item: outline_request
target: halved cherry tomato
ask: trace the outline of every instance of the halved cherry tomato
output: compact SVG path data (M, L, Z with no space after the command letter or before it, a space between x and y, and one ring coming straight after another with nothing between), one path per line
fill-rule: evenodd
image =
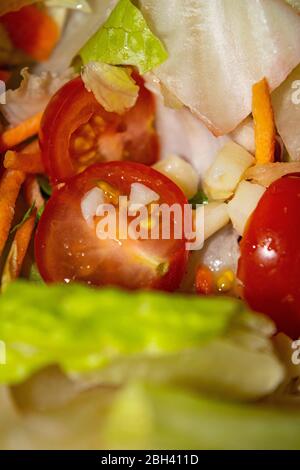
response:
M134 75L136 81L140 87L139 97L135 106L122 116L105 111L95 98L92 92L87 91L81 78L75 78L62 87L52 98L46 109L42 120L40 134L40 141L45 168L53 183L65 181L94 163L102 161L129 160L151 165L157 161L159 152L158 138L153 125L155 113L155 103L153 95L146 89L142 78Z
M275 322L279 330L284 332L293 338L300 337L300 174L284 177L274 182L263 195L250 221L241 243L241 255L238 275L244 286L244 297L251 307L270 316Z
M105 240L98 238L96 230L100 219L95 216L91 224L87 222L82 213L82 202L88 193L95 188L102 188L108 199L104 202L115 204L118 212L118 201L120 195L129 197L132 183L140 183L155 192L160 197L155 203L171 206L176 203L183 213L187 201L181 190L168 178L147 166L131 162L108 162L94 165L70 180L50 198L38 226L35 242L36 263L45 282L67 282L78 281L93 285L116 285L131 289L142 288L160 289L170 291L178 288L186 269L187 255L183 229L181 239L174 237L174 224L179 223L175 215L171 215L170 237L164 240L160 231L158 239L122 239L118 236ZM161 228L161 218L158 223ZM126 220L131 221L130 216Z

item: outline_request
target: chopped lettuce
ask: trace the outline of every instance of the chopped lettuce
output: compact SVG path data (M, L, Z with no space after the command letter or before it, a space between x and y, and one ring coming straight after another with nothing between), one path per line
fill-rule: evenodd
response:
M142 74L158 66L167 59L167 53L162 43L150 30L141 12L132 4L130 0L120 0L105 23L86 44L79 53L85 65L92 61L98 61L113 65L129 65L136 66Z
M123 67L118 67L98 62L89 62L83 69L82 74L82 78L88 91L92 91L99 103L103 106L106 111L121 114L134 106L138 97L139 88L131 77L129 71Z
M139 355L160 357L186 349L200 346L206 342L222 335L236 322L260 324L265 322L264 317L252 315L243 304L234 299L226 298L201 298L150 292L130 293L111 289L92 290L79 285L49 286L18 282L10 285L4 295L0 297L0 340L6 344L7 354L7 364L0 367L0 383L13 383L22 381L35 371L49 364L59 364L66 372L84 372L97 370L119 358Z
M177 388L131 385L122 391L113 406L105 430L105 448L114 449L165 449L244 450L273 450L299 449L300 419L300 412L293 409L280 408L265 404L245 404L221 401L199 395L191 394Z

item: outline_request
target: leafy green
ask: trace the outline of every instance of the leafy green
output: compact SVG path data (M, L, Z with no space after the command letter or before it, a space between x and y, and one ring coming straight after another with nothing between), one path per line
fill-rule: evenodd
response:
M189 201L189 204L191 204L193 209L197 209L197 205L207 204L208 202L208 198L204 192L203 190L199 190Z
M28 279L32 282L39 283L43 283L43 280L41 276L37 267L36 263L33 263L30 269Z
M260 317L253 316L242 303L230 298L201 298L150 292L130 293L111 289L94 290L78 285L49 286L22 282L18 282L10 285L4 295L0 297L0 339L5 342L7 349L7 364L0 367L0 383L15 383L23 380L35 371L49 364L58 364L66 371L86 372L96 370L108 365L118 358L138 355L159 357L188 348L196 347L225 333L233 323L250 321L255 323Z
M264 404L244 404L214 400L214 399L186 392L175 388L131 385L122 391L113 406L105 431L105 448L114 449L200 449L235 450L241 449L270 450L300 449L300 412L292 409L286 409Z
M106 111L121 114L125 112L130 108L134 106L138 97L139 89L129 72L126 68L122 67L112 66L104 63L96 62L91 62L83 68L82 77L86 88L94 94L98 102L103 106Z
M52 194L52 188L49 182L48 178L47 178L44 176L38 175L37 178L40 188L42 192L46 197L50 197Z
M12 234L16 232L30 217L35 207L35 203L34 201L30 208L26 211L21 221L17 224L11 229L10 234Z
M86 44L79 53L85 65L91 61L103 62L112 65L129 65L136 66L142 74L150 70L159 65L167 59L168 55L162 43L150 30L140 10L133 5L130 0L120 0L105 23Z

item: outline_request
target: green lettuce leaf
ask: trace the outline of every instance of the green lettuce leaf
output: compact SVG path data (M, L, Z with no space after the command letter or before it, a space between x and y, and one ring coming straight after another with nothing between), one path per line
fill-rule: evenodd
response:
M122 114L135 105L137 98L138 98L139 88L131 76L129 71L124 67L119 67L97 62L90 62L82 69L82 78L88 91L92 91L98 102L103 106L106 111Z
M300 410L282 408L265 404L245 404L221 401L199 395L191 394L177 388L130 385L120 395L114 404L106 426L105 435L105 448L114 449L167 449L242 450L276 450L300 449L299 435L300 431Z
M129 65L136 66L142 74L156 67L166 60L168 56L166 50L161 42L150 30L140 10L133 5L130 0L120 0L105 23L86 44L79 53L85 65L91 61L98 61L113 65Z
M160 357L186 349L200 346L207 341L225 334L231 326L237 323L265 323L264 317L253 315L238 300L227 298L203 298L151 292L128 293L123 291L106 289L94 290L78 285L63 285L50 287L42 284L33 284L20 281L9 286L5 294L0 297L0 340L5 343L7 351L7 364L0 366L0 383L14 383L22 381L35 371L47 365L56 364L67 372L84 372L96 370L108 365L118 358L140 355L144 357Z

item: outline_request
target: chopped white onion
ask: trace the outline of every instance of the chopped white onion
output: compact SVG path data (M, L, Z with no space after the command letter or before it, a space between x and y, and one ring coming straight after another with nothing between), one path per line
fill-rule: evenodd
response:
M175 155L172 155L160 161L152 167L169 178L180 188L188 199L192 198L196 194L198 187L198 183L199 179L197 173L190 163Z
M96 214L98 206L104 203L104 195L103 191L99 188L98 187L94 187L94 188L87 192L84 196L81 201L81 210L83 217L86 221L92 228L93 225L93 219Z
M236 126L251 113L252 85L265 76L272 90L279 86L300 61L300 16L282 0L223 0L140 0L142 10L149 25L165 44L169 54L168 60L156 69L155 73L167 89L175 95L182 103L190 108L217 135L230 133Z
M146 206L151 203L159 200L160 198L159 194L152 190L148 187L143 184L139 183L133 183L132 185L131 183L131 188L129 200L130 203L139 204Z
M246 227L246 225L250 217L257 206L258 203L265 191L264 187L257 184L253 184L246 181L242 181L239 185L235 194L231 201L227 205L229 215L233 225L237 232L242 236Z
M300 173L300 162L277 162L275 163L270 163L262 165L256 165L248 169L245 174L245 179L250 180L255 183L259 184L265 187L269 187L273 182L285 175L292 173Z
M242 147L233 142L228 142L218 153L216 159L212 166L209 169L204 179L204 188L210 199L217 200L223 200L227 199L233 195L234 191L245 172L250 166L254 164L254 157Z
M230 220L227 209L227 205L224 203L216 202L212 202L198 208L195 212L196 212L194 220L196 221L196 231L198 232L203 229L204 224L204 239L206 240L210 237L215 233L228 224Z
M255 142L254 121L250 116L244 120L234 131L230 133L230 136L234 142L245 148L247 151L254 155L255 153Z
M156 128L160 138L161 156L162 160L170 155L178 155L182 157L190 163L196 171L201 182L205 173L213 162L218 151L226 143L230 141L229 136L215 137L199 119L190 112L189 108L173 109L164 105L162 98L156 84L152 81L150 90L157 94L156 105Z

